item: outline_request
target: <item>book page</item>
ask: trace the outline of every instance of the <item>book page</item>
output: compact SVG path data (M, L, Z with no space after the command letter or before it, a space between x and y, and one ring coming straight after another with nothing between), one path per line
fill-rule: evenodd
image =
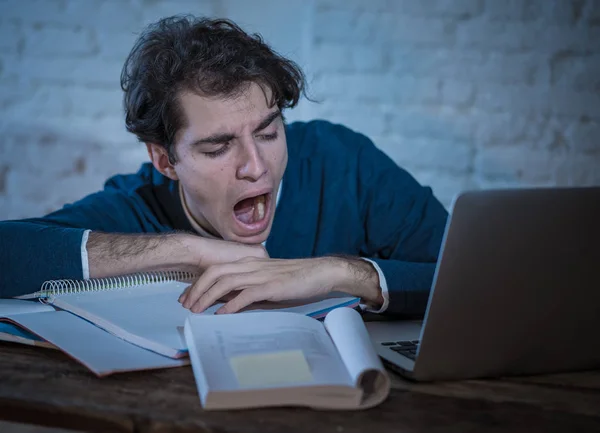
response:
M188 360L179 360L168 358L133 345L110 334L70 313L62 311L52 311L33 314L20 314L6 317L52 344L83 364L98 376L103 376L117 372L176 367L188 364Z
M166 282L157 284L101 292L87 292L57 297L50 301L57 306L89 320L98 326L132 343L169 357L181 357L186 354L187 348L178 330L184 323L189 311L178 302L178 297L189 284L180 282ZM216 306L208 310L213 313Z
M231 391L247 389L260 389L295 386L326 385L339 385L353 387L353 383L341 359L321 322L298 314L277 312L248 313L244 314L221 315L210 317L198 315L189 315L185 325L186 338L192 338L196 353L190 355L194 369L194 355L197 355L207 387L217 391ZM203 391L199 389L201 396Z
M30 300L8 299L0 299L0 317L4 317L5 315L9 315L32 313L48 311L54 311L54 308L48 305L43 304L37 300Z
M373 347L368 332L360 315L357 311L349 308L340 308L330 312L325 319L324 324L344 363L355 385L363 389L364 395L361 407L371 407L377 405L389 395L390 380L380 359Z
M50 311L54 311L53 307L44 304L36 300L0 299L0 319L10 316L14 316L24 314ZM40 338L33 334L11 323L0 322L0 340L31 345L37 345L45 347L52 347L52 345L45 342Z
M0 321L0 340L35 346L51 348L55 348L53 345L45 341L36 335L14 324Z

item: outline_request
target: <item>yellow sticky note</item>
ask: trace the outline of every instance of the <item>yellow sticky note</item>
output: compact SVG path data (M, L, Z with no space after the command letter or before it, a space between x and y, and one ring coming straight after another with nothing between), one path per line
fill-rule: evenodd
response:
M289 350L285 351L235 356L230 358L230 364L236 376L238 382L241 387L264 387L311 382L313 380L310 368L301 350Z

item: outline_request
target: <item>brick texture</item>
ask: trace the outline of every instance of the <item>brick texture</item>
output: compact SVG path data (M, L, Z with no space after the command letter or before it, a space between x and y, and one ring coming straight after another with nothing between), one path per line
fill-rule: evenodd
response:
M233 0L0 0L0 219L28 217L47 213L100 188L108 175L135 170L146 158L144 146L124 130L118 74L139 29L160 17L180 13L232 17L248 29L261 32L275 49L301 63L309 78L309 91L316 103L304 101L286 116L290 119L326 118L367 134L383 150L424 184L430 185L446 206L459 190L505 187L600 184L600 2L595 0L318 0L288 4L274 0L247 1Z

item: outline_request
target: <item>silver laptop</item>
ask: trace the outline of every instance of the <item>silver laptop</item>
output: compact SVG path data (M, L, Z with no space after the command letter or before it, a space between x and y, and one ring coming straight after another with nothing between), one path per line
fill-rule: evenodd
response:
M460 194L454 201L444 237L424 321L378 321L365 323L378 353L389 366L406 377L419 381L446 380L546 373L600 368L600 187L580 187L471 191Z

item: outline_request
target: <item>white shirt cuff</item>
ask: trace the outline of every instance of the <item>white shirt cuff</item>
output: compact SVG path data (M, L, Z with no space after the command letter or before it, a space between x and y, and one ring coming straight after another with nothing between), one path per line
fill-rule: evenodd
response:
M83 233L80 250L81 251L82 273L82 278L85 280L89 279L89 264L87 248L87 243L90 231L92 230L87 230Z
M376 270L378 274L382 295L384 300L382 306L377 310L372 309L368 305L360 303L360 308L365 311L375 313L382 313L386 311L388 307L389 303L389 296L387 282L385 277L381 269L377 263L367 258L361 258L372 264Z

